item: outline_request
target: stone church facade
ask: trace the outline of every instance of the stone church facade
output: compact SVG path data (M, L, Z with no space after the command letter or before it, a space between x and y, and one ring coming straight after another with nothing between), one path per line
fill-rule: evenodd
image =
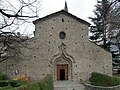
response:
M53 76L53 80L55 81L59 81L66 80L79 82L81 80L88 80L92 72L97 72L106 74L111 76L112 74L112 55L108 52L101 48L95 44L90 42L88 36L88 29L90 24L87 22L71 14L64 10L60 11L52 14L45 17L39 19L33 22L35 26L35 28L34 37L28 40L25 45L27 46L27 48L20 46L18 47L22 54L20 54L10 60L5 61L1 63L2 67L2 71L3 71L8 74L11 78L15 77L19 75L25 75L30 76L32 80L37 80L43 78L45 75L50 74Z

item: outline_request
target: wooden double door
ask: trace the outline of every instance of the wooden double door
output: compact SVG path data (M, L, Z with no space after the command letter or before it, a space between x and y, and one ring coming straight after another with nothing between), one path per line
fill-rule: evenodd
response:
M68 80L68 64L57 64L57 80Z

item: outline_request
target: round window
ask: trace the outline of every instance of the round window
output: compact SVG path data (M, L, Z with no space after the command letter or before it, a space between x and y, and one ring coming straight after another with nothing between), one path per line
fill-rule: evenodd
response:
M62 31L59 33L60 40L61 39L65 39L66 35L66 33Z

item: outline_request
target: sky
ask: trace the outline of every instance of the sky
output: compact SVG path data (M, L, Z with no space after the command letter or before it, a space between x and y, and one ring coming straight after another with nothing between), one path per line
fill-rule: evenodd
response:
M97 0L66 0L68 8L68 12L78 17L79 18L80 18L90 23L91 23L90 19L87 18L90 17L94 15L93 12L93 11L95 8L95 6L97 2ZM64 9L65 4L65 0L43 0L39 3L41 3L39 18L41 18L53 13L54 13L63 9ZM30 28L29 31L25 31L29 34L31 34L35 29L34 25L33 28L29 27Z
M66 0L68 8L68 12L78 17L79 18L80 18L87 21L91 23L90 21L91 20L87 18L90 17L93 15L93 11L95 8L95 6L97 2L97 0ZM65 0L40 0L40 5L39 3L40 7L39 18L41 18L53 13L54 13L63 9L64 9L65 4ZM20 30L21 34L27 34L29 37L30 33L32 36L34 29L35 31L35 27L32 23L32 26L31 24L27 25L29 24L21 26ZM20 4L16 1L18 0L9 0L7 1L12 2L13 5L18 7L19 9L18 5ZM25 27L26 29L23 28Z
M76 16L89 22L91 21L88 19L88 17L93 16L93 11L95 7L94 7L96 4L97 0L66 0L68 8L68 12ZM41 9L42 7L40 17L42 17L50 14L61 10L64 9L65 4L65 0L42 0L42 5Z
M95 8L95 6L97 2L97 0L42 0L40 3L41 3L39 18L41 18L53 13L54 13L63 9L64 9L65 3L65 1L67 2L68 10L68 12L78 17L79 18L80 18L90 23L91 23L90 19L87 18L90 17L94 15L93 12L93 11ZM32 32L36 29L35 28L33 25L31 29L31 27L27 27L29 28L28 30L30 31L25 31L29 34L28 35L32 33L34 33Z

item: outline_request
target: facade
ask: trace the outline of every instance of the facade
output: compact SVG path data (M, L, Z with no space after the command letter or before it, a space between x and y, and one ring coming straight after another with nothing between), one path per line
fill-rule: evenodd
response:
M33 22L35 26L34 38L31 39L24 43L27 47L28 48L21 46L17 47L21 52L23 54L16 55L16 57L10 59L1 63L0 63L3 68L2 71L6 73L12 78L13 78L19 75L25 75L30 76L32 80L37 80L43 78L46 74L50 74L53 76L53 80L55 81L59 81L66 80L78 82L81 80L88 80L92 72L97 72L106 74L111 76L112 74L112 55L108 52L101 48L95 44L90 42L88 38L88 29L90 24L87 22L71 14L64 10L60 11L52 14L37 20Z

